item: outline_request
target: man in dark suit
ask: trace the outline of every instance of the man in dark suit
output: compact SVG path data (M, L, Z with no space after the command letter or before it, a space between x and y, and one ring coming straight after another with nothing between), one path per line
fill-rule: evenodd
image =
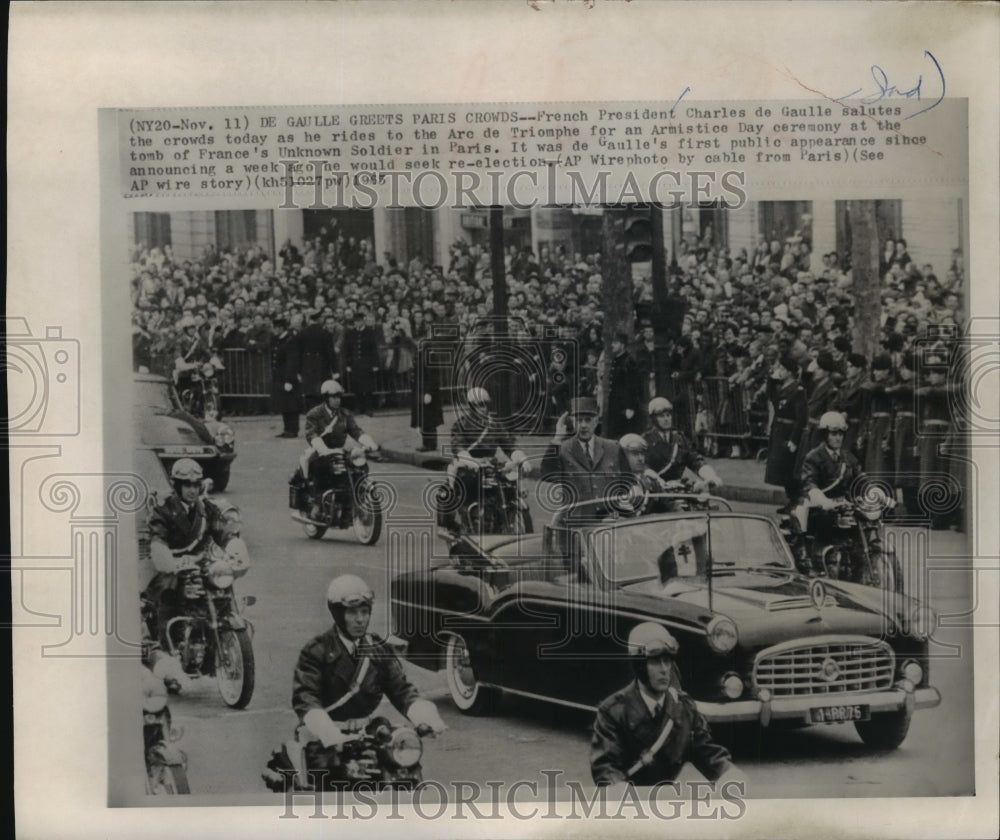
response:
M642 375L634 359L627 351L628 336L624 333L617 333L611 343L612 358L611 362L607 413L608 423L607 432L609 436L616 439L627 433L641 431L642 419L639 414L646 400Z
M658 623L646 622L636 626L629 634L628 651L634 665L636 680L601 702L594 722L590 757L593 780L599 786L626 784L650 786L675 780L686 762L691 762L706 778L717 783L725 776L736 779L738 773L727 750L714 743L707 721L698 711L694 700L681 688L674 662L679 646L672 634Z
M322 403L321 387L324 382L330 379L337 370L337 362L331 337L321 324L321 311L314 311L310 317L310 323L298 335L295 340L296 347L297 371L302 393L305 398L307 410Z
M298 436L300 405L301 398L295 370L294 347L295 332L290 329L287 318L280 315L274 318L273 324L275 333L271 345L272 403L272 410L282 415L283 431L276 436L284 438L294 438Z
M617 442L595 435L598 412L596 400L592 398L576 398L571 400L569 414L576 432L570 437L567 414L558 419L555 436L544 454L541 467L543 479L560 483L564 489L564 499L567 504L603 498L610 484L622 480L628 469Z
M346 331L344 340L345 368L348 375L348 387L355 400L354 409L359 414L365 413L372 417L377 376L380 368L379 346L375 328L367 324L365 313L359 310L355 317L353 327Z

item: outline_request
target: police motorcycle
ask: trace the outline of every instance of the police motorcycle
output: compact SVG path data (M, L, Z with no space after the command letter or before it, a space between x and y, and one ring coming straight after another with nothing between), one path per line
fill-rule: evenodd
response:
M382 715L348 720L336 720L337 710L347 707L354 697L364 693L365 672L371 665L371 658L365 654L357 664L349 689L326 708L310 709L296 728L293 737L274 750L262 773L264 784L274 792L293 790L319 790L328 791L361 789L375 791L391 788L412 790L423 781L422 767L423 739L445 730L434 704L418 697L407 709L407 723L394 723ZM352 575L342 575L331 581L326 600L340 627L334 609L372 603L373 594L362 580Z
M357 539L364 545L374 545L378 542L383 526L383 516L380 486L369 477L369 460L378 460L378 448L368 435L362 435L357 445L333 448L327 455L317 455L312 451L302 457L299 467L289 481L289 506L292 511L292 519L302 524L305 534L311 539L320 540L329 528L345 529L353 527ZM325 460L332 486L323 490L310 475L310 461L319 457Z
M239 509L226 499L215 495L210 501L220 510L225 526L225 546L220 546L205 529L194 544L173 551L174 556L191 558L190 564L180 568L177 573L175 613L169 620L162 636L168 644L168 653L178 659L184 674L189 678L214 677L222 700L228 707L242 709L249 704L255 685L255 664L252 643L254 625L242 615L242 609L257 603L254 595L237 599L233 584L249 571L249 552L240 534L242 521ZM142 619L150 639L161 639L157 602L148 589L141 597ZM172 467L171 478L184 480L185 458ZM210 478L202 482L201 498L205 498L212 486ZM147 503L150 512L157 505L156 494L152 493Z
M799 570L805 574L876 587L895 592L903 592L902 571L895 553L884 548L884 519L897 503L886 490L871 482L858 494L829 497L820 490L809 491L811 496L789 511L780 510L779 528L792 550ZM839 414L829 419L827 414L820 419L820 428L828 427L835 431L846 431L846 421ZM810 506L813 512L808 513L808 529L803 527L801 517Z
M503 460L496 457L478 458L459 456L458 468L469 470L478 477L479 497L470 499L459 498L452 484L441 484L436 502L442 524L470 534L530 534L535 530L527 499L528 491L521 486L521 480L527 469L527 462L523 458Z
M171 715L168 704L168 691L181 691L190 683L176 659L162 652L155 643L146 640L143 644L141 686L143 698L143 737L146 773L146 793L152 795L177 795L190 793L187 771L188 762L186 754L176 744L183 736L183 728L172 727Z
M196 417L206 420L221 420L220 392L217 373L224 368L218 356L213 356L211 360L199 363L191 363L180 361L175 369L175 386L184 410Z

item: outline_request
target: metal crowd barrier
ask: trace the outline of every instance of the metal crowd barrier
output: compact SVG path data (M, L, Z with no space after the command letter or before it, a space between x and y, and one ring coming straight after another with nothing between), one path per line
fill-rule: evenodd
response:
M726 377L705 377L698 383L689 385L688 405L697 406L694 423L695 437L705 452L711 456L718 453L723 447L739 447L741 456L748 457L760 454L760 450L766 447L768 439L768 407L765 399L755 397L756 389L742 384L731 383Z

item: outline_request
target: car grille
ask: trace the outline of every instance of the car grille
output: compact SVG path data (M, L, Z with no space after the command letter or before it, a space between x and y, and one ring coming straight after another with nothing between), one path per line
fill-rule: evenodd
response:
M814 639L805 644L800 642L778 645L760 652L755 661L753 679L756 689L767 689L776 697L828 694L889 689L892 683L895 663L894 651L886 642L864 637L829 637L822 639Z

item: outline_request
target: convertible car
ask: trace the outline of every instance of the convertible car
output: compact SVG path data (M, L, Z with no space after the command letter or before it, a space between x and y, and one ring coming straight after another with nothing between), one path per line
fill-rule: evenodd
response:
M230 426L217 420L201 420L184 411L170 381L159 375L144 373L134 373L134 404L138 447L152 450L158 455L168 473L173 462L183 457L192 458L200 463L206 477L212 480L214 492L223 492L230 481L231 464L236 456L233 430Z
M390 591L394 633L405 642L407 659L429 670L444 669L451 696L463 713L489 713L501 690L588 710L633 678L624 641L639 622L655 621L670 629L681 645L676 661L682 683L710 722L756 721L763 727L777 720L793 726L851 721L865 744L882 749L894 749L905 739L913 711L939 705L940 693L929 682L928 640L937 623L934 612L907 596L857 584L806 577L799 573L775 523L768 517L732 512L721 499L723 510L690 510L588 522L557 515L541 535L457 538L448 554L427 568L406 571L394 578Z

